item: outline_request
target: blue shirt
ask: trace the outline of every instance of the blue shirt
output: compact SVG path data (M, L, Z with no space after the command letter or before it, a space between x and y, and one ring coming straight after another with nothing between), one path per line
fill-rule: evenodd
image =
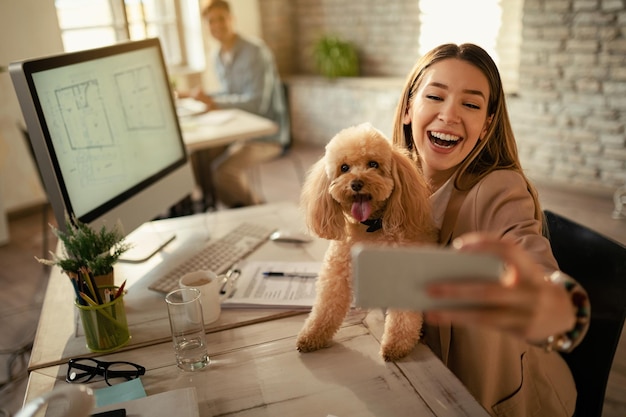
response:
M214 53L212 58L217 77L221 86L221 90L210 96L220 108L238 108L270 119L277 123L279 127L278 133L260 140L275 141L284 146L288 145L290 141L290 129L288 111L283 87L275 64L273 55L267 46L261 41L254 41L237 34L237 39L231 51L232 55L230 62L224 62L219 50Z

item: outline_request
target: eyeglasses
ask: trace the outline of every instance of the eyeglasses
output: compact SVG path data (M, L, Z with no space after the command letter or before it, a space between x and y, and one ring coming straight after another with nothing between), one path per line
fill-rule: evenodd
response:
M93 379L96 375L103 376L107 385L112 386L111 381L120 378L131 380L145 374L145 369L143 366L129 362L118 361L114 362L105 362L90 358L76 358L68 360L68 368L66 377L66 381L70 383L85 383Z

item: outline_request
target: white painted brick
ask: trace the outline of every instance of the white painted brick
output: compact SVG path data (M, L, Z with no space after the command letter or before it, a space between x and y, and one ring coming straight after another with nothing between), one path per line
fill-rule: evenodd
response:
M579 148L580 150L581 151L588 155L601 155L602 153L602 147L600 144L594 143L590 143L592 144L581 144Z
M609 170L616 170L624 167L624 162L626 162L626 149L605 149L604 153L605 157L604 161L600 166Z
M576 90L581 93L591 93L591 94L600 92L601 86L600 81L593 79L581 79L575 82Z
M574 11L587 11L596 10L598 7L599 0L575 0L573 1L573 5L572 7Z
M599 42L596 40L581 40L576 39L572 40L569 40L565 42L567 52L581 52L594 53L599 51Z
M611 79L615 81L626 81L626 67L622 67L620 68L611 68L610 71Z
M587 122L587 128L594 131L598 132L600 134L618 134L624 132L624 123L619 121L611 120L600 120L596 118L590 118Z
M621 0L601 0L601 10L605 12L612 12L620 10L623 10L624 6L623 1Z
M602 143L605 149L613 151L617 149L626 152L626 134L602 134L598 136L601 144Z

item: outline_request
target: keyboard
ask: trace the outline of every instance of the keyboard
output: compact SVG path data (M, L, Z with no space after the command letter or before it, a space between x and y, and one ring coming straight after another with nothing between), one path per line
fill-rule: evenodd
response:
M178 282L181 276L187 273L202 270L210 270L218 274L223 274L237 262L252 252L269 239L269 235L277 229L261 225L249 223L242 223L222 237L208 243L201 250L182 262L151 284L148 288L157 292L167 293L174 289L178 288Z

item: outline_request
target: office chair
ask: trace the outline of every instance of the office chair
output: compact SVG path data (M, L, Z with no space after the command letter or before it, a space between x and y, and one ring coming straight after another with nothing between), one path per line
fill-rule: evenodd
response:
M572 372L578 392L575 417L601 417L607 382L626 316L626 247L581 225L552 212L545 210L544 214L546 218L552 250L561 270L576 279L588 292L591 305L591 318L588 333L579 346L569 353L561 353Z

